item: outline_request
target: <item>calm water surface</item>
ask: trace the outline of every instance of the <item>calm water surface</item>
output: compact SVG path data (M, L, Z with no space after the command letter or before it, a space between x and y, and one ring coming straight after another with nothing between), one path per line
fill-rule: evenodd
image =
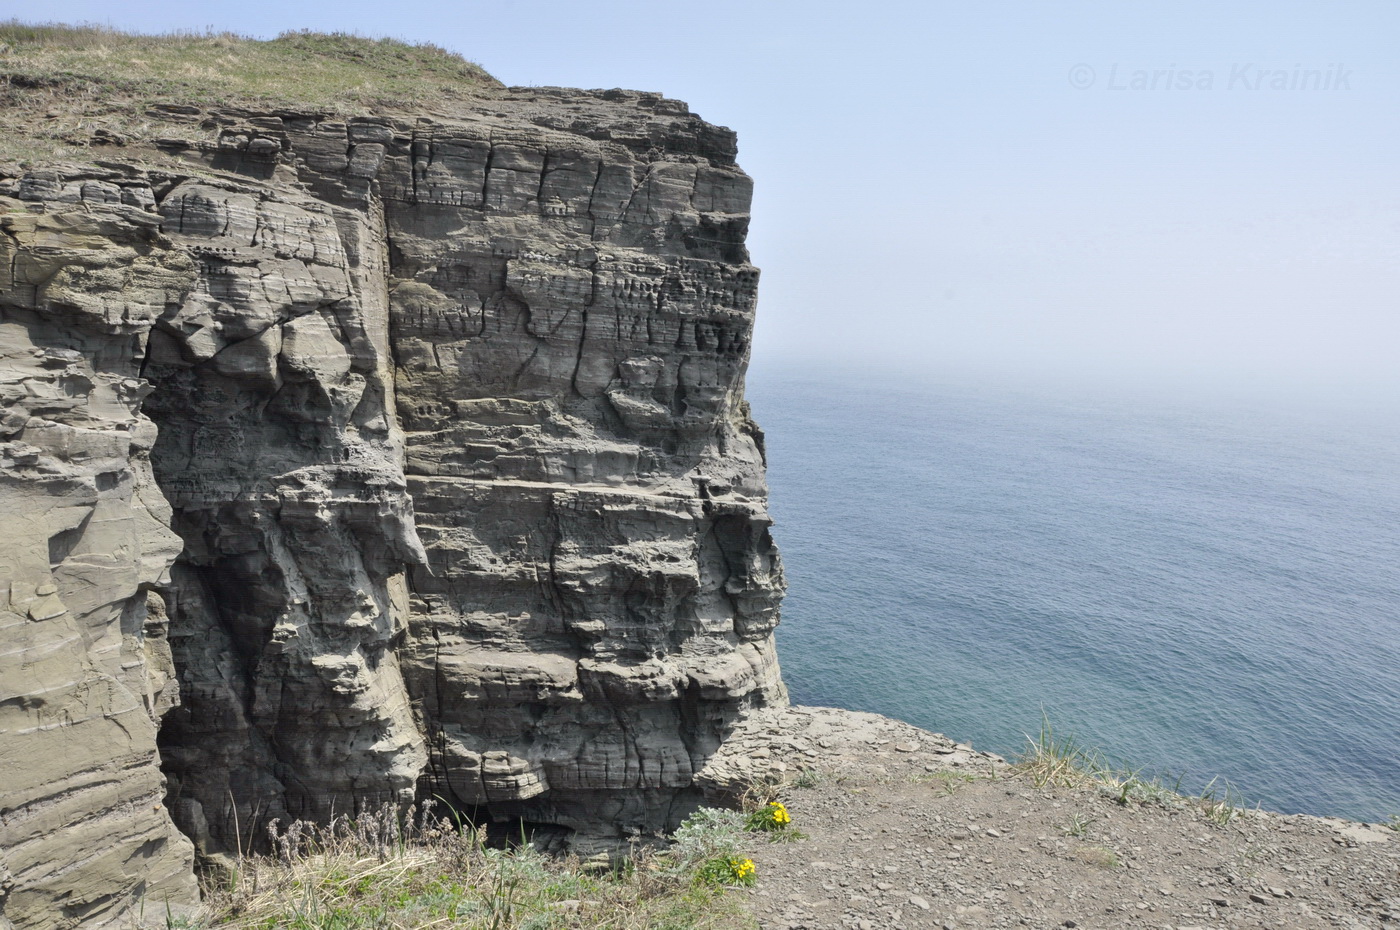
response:
M748 393L768 439L771 505L790 583L778 642L794 701L882 712L1011 755L1040 727L1042 708L1058 729L1133 766L1184 778L1183 788L1198 788L1217 775L1266 808L1377 820L1400 811L1400 424L1381 417L1332 418L1196 403L934 384L866 373L754 367Z

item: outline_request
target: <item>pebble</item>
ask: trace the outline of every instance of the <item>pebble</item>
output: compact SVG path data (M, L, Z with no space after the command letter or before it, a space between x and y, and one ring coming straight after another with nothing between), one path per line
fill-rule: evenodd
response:
M931 907L930 903L922 897L918 895L911 895L909 898L909 903L923 910L929 910Z

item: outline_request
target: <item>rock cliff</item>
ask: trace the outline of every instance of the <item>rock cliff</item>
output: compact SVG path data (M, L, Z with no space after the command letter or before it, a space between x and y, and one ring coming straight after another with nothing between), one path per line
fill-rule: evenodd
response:
M744 246L752 184L735 163L735 135L652 93L482 88L447 111L365 113L172 105L147 107L151 139L0 172L0 702L0 927L117 926L136 909L193 902L192 860L255 843L269 824L434 796L476 816L551 825L581 849L675 826L704 796L698 775L748 711L786 703L772 642L784 583L765 508L762 438L742 397L758 277Z

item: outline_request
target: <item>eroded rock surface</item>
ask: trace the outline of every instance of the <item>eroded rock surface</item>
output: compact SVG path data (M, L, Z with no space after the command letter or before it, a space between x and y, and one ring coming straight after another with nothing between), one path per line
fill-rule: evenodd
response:
M733 136L698 123L671 100L607 100L606 141L549 129L469 124L425 127L390 149L380 170L393 267L390 297L400 419L406 432L406 470L427 561L414 569L411 634L404 652L405 674L430 723L431 783L453 800L597 832L672 827L693 802L692 780L740 710L783 698L771 639L783 583L776 552L768 536L761 449L742 397L757 278L743 247L751 185L733 165ZM534 106L567 107L568 95L534 100ZM565 121L545 109L535 121L549 128Z
M186 699L162 729L161 743L176 819L204 850L226 849L269 818L322 820L360 804L409 798L427 755L392 644L405 633L407 609L406 567L423 560L402 470L402 438L393 413L383 237L372 213L339 209L291 190L183 179L158 202L163 227L174 245L197 258L199 283L177 313L162 319L151 339L145 373L155 389L147 407L162 429L154 453L157 480L171 502L185 549L171 583L172 641Z
M889 717L839 708L784 705L757 709L744 714L721 747L696 776L696 783L705 793L708 801L719 804L731 801L754 786L787 784L803 780L804 773L815 773L823 778L879 779L909 768L992 776L1005 772L1009 766L1003 758Z
M157 430L140 409L149 387L139 376L140 351L155 320L181 305L196 284L195 262L159 234L160 218L121 200L126 188L110 187L99 203L83 197L83 185L41 187L33 179L0 195L0 530L0 861L0 917L20 926L104 926L121 921L134 899L169 900L177 907L195 902L191 847L166 816L155 738L160 718L179 699L159 593L182 546L169 527L171 511L152 479L149 455ZM48 201L37 213L28 209L41 195Z
M506 90L448 117L337 119L313 114L173 111L160 170L135 157L51 167L0 180L1 516L10 535L0 553L0 782L0 861L11 873L0 912L21 926L61 926L59 906L93 924L118 919L145 893L192 901L191 846L211 856L257 840L270 819L321 818L369 804L433 795L482 815L559 825L582 847L675 826L703 797L697 779L740 716L786 702L772 643L784 581L766 516L761 435L742 400L757 277L744 248L751 182L735 165L734 136L655 94Z

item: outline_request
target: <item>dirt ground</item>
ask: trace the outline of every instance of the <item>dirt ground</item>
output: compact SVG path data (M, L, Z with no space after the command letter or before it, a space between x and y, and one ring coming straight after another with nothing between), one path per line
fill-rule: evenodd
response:
M1189 803L1120 802L1097 787L1041 788L996 760L898 722L863 715L868 730L849 742L813 739L830 767L808 766L812 751L790 747L785 753L789 778L797 766L809 771L781 793L804 840L764 844L754 851L759 883L747 892L752 913L765 930L1031 927L1036 928L1400 928L1400 835L1388 827L1309 817L1247 812L1223 822ZM798 707L797 713L826 713Z

